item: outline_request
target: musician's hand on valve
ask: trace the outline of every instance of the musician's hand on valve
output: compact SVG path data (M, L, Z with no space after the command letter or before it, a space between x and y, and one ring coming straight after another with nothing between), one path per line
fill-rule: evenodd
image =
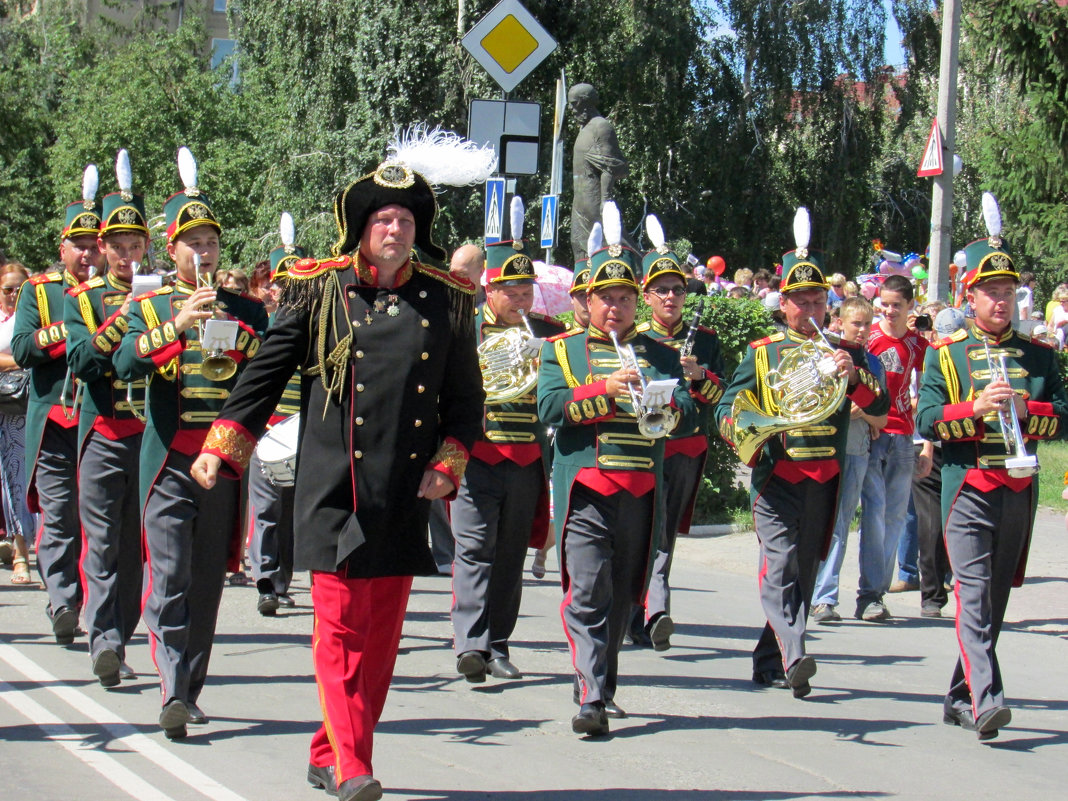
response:
M982 417L992 412L997 412L1003 403L1016 395L1008 382L1003 380L997 380L989 383L979 394L973 402L973 416L977 418ZM1026 414L1026 404L1024 410Z
M616 398L629 394L632 383L636 388L640 386L640 374L635 370L620 369L609 375L606 380L606 393L609 397Z
M520 347L521 355L525 358L537 358L540 354L541 348L545 341L545 338L530 338L523 341Z
M702 379L706 373L697 363L696 356L692 356L680 357L680 362L685 378L692 381Z
M216 297L215 289L208 287L203 287L195 290L175 317L175 328L178 333L182 333L199 322L209 319L214 315L213 305Z
M1021 422L1025 421L1029 414L1026 400L1018 394L1014 393L1013 398L1013 403L1015 406L1017 419Z
M838 374L848 378L848 381L851 386L855 385L859 379L853 360L850 354L844 350L840 349L835 349L833 357L838 369Z

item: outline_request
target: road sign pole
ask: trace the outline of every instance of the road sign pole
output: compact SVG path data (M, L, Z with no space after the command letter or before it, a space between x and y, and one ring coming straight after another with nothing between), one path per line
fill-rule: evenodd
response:
M932 194L930 261L927 296L931 299L944 299L948 291L948 269L952 256L952 225L953 183L952 155L955 151L955 116L958 61L958 44L960 21L960 0L944 0L942 18L943 22L939 84L938 121L943 134L943 164L947 166L934 179Z

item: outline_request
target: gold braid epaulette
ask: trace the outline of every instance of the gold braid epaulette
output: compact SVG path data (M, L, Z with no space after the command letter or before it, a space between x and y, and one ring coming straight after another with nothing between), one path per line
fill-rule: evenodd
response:
M448 271L440 269L413 259L414 268L419 273L439 281L444 284L451 290L448 294L450 324L453 330L459 332L472 325L475 310L474 305L476 287L467 277L454 275Z
M473 282L464 276L455 275L447 270L443 270L426 264L419 261L413 261L414 266L417 271L442 282L453 288L473 296L475 295L477 289Z

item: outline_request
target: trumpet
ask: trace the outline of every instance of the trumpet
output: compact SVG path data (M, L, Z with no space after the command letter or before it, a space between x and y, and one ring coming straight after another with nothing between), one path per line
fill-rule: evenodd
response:
M237 371L236 361L219 348L206 353L203 351L204 339L204 322L198 319L197 323L199 339L202 350L202 362L200 368L201 375L208 380L217 382L229 380ZM201 259L198 253L193 253L198 288L211 288L211 284L207 276L202 274L200 270ZM212 309L217 309L217 305L213 304Z
M640 394L633 384L628 385L631 401L640 434L648 439L656 439L666 437L678 424L679 416L677 412L662 406L648 407L642 402L648 384L640 369L634 349L631 345L622 345L615 331L610 331L610 335L617 352L621 369L638 372L640 384Z
M997 412L1001 430L1001 435L1006 451L1005 469L1011 477L1022 478L1036 475L1039 471L1037 456L1028 453L1016 410L1014 400L1010 398L999 406ZM1008 382L1009 378L1006 356L1003 350L999 351L997 360L995 361L988 342L984 341L986 358L990 373L990 382L1003 381Z
M477 350L487 404L497 404L511 402L531 392L537 383L538 375L538 358L525 356L522 349L526 342L536 338L525 310L519 309L524 328L512 327L486 338L479 346Z

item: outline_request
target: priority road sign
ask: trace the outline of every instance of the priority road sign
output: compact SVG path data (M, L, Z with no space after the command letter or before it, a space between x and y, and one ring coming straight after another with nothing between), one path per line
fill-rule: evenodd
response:
M540 247L545 248L552 248L555 243L555 236L557 224L558 196L554 195L546 195L542 197L542 204L540 234Z
M519 0L501 0L461 40L462 45L502 88L505 92L509 92L557 48L557 43L522 4Z
M484 238L486 243L501 242L504 217L505 177L491 177L486 182L485 211Z
M927 177L941 175L944 170L942 152L943 144L937 118L934 118L925 148L923 157L917 173L917 177Z

